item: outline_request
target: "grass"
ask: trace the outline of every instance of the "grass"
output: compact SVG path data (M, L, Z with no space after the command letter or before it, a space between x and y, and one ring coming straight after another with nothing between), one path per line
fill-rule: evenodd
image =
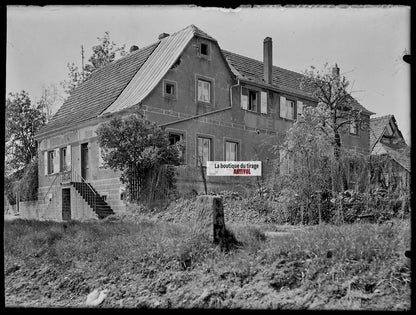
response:
M284 309L297 308L320 309L408 309L410 305L410 262L404 255L404 251L410 249L410 227L408 221L395 220L388 224L356 224L340 226L324 225L305 228L274 238L266 238L263 232L255 225L230 224L229 228L241 243L239 248L226 252L222 251L203 234L192 234L190 225L163 222L142 217L135 222L95 222L87 223L75 222L63 223L20 220L5 222L4 241L6 305L45 306L67 305L80 306L85 301L86 295L95 288L110 289L110 294L102 306L109 307L160 307L169 308L196 307L267 308Z

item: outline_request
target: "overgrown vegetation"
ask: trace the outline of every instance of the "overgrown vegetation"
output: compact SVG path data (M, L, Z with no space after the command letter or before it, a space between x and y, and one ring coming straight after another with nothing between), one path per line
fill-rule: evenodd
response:
M123 118L116 116L108 122L101 125L97 130L99 144L103 149L103 158L106 165L112 169L121 171L121 181L126 184L126 188L128 193L128 197L131 202L141 202L147 204L151 203L153 200L162 199L174 189L175 179L173 169L168 165L179 165L181 158L180 153L182 149L182 143L171 145L168 138L168 134L154 123L147 121L139 113Z
M109 290L109 294L102 307L117 307L186 308L190 307L219 308L328 309L360 309L407 310L410 306L410 263L403 253L410 248L410 222L397 220L382 225L366 224L352 224L339 227L328 225L306 228L273 238L267 237L255 226L231 225L231 229L242 242L242 246L227 253L223 252L204 236L190 233L190 224L173 224L141 217L133 223L128 221L88 223L71 222L64 223L18 220L5 223L4 246L5 268L5 305L34 306L81 306L85 301L87 294L96 288Z
M29 200L35 200L37 197L38 180L37 175L37 152L38 145L35 136L36 132L46 123L47 117L47 103L41 100L36 104L32 103L28 93L25 90L18 93L9 93L6 102L5 151L5 163L4 186L5 194L10 204L14 205L17 201L15 197L20 195L20 201Z

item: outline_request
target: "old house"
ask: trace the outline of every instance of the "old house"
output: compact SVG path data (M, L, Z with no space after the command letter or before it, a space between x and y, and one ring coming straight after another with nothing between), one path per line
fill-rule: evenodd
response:
M403 188L408 189L410 186L410 174L411 170L410 157L410 148L406 143L401 132L398 127L395 117L392 115L387 115L370 119L370 152L373 157L386 157L384 166L377 180L380 184L386 188L394 189L397 188Z
M215 39L193 25L170 35L163 32L154 43L146 47L133 51L128 55L94 72L85 82L78 86L51 120L37 135L39 143L39 212L42 217L58 220L96 217L125 211L124 194L118 173L103 167L96 133L97 127L115 115L127 115L138 110L149 120L157 123L168 131L172 143L183 138L185 144L184 165L178 167L178 189L183 192L192 190L203 191L198 161L218 160L235 161L260 160L266 165L271 156L268 148L280 138L302 112L303 106L314 106L318 101L312 97L312 91L300 89L301 74L278 67L279 60L272 61L272 38L266 37L263 43L263 62L223 50ZM342 135L343 144L368 155L369 132L355 129ZM255 178L232 178L210 177L208 181L208 190L229 189L254 182ZM369 120L371 113L357 102L356 106L360 107L364 119Z

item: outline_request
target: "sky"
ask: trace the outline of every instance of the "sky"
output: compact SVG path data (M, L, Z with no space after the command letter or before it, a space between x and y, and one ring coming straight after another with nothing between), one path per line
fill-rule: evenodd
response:
M167 6L7 6L6 94L26 90L33 101L39 100L44 86L57 85L68 77L67 63L72 62L81 66L81 45L84 46L86 61L92 52L91 47L99 43L97 37L102 37L105 31L109 31L111 40L120 46L125 44L127 52L131 45L144 47L156 42L158 35L164 32L171 34L193 24L217 40L220 48L262 61L263 55L263 39L270 36L273 41L273 65L301 73L313 66L319 69L326 63L330 65L337 63L343 75L350 81L351 94L367 109L376 113L373 117L393 114L406 141L410 145L410 65L402 61L403 54L410 51L410 6L379 6L352 7L344 6L322 7L272 6L244 7L233 9L175 5Z

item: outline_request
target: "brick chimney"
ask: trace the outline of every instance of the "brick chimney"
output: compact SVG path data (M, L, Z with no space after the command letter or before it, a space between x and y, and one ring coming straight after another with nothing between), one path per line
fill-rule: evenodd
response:
M264 79L265 83L270 84L272 84L272 69L273 65L272 54L272 38L268 37L267 36L264 40L263 51L263 67Z
M159 41L160 40L166 37L171 36L167 33L161 33L158 37Z
M131 53L137 50L139 50L139 47L135 45L132 45L130 48L129 52Z
M335 65L332 69L332 75L335 76L339 76L340 74L340 69L337 65L336 63Z

